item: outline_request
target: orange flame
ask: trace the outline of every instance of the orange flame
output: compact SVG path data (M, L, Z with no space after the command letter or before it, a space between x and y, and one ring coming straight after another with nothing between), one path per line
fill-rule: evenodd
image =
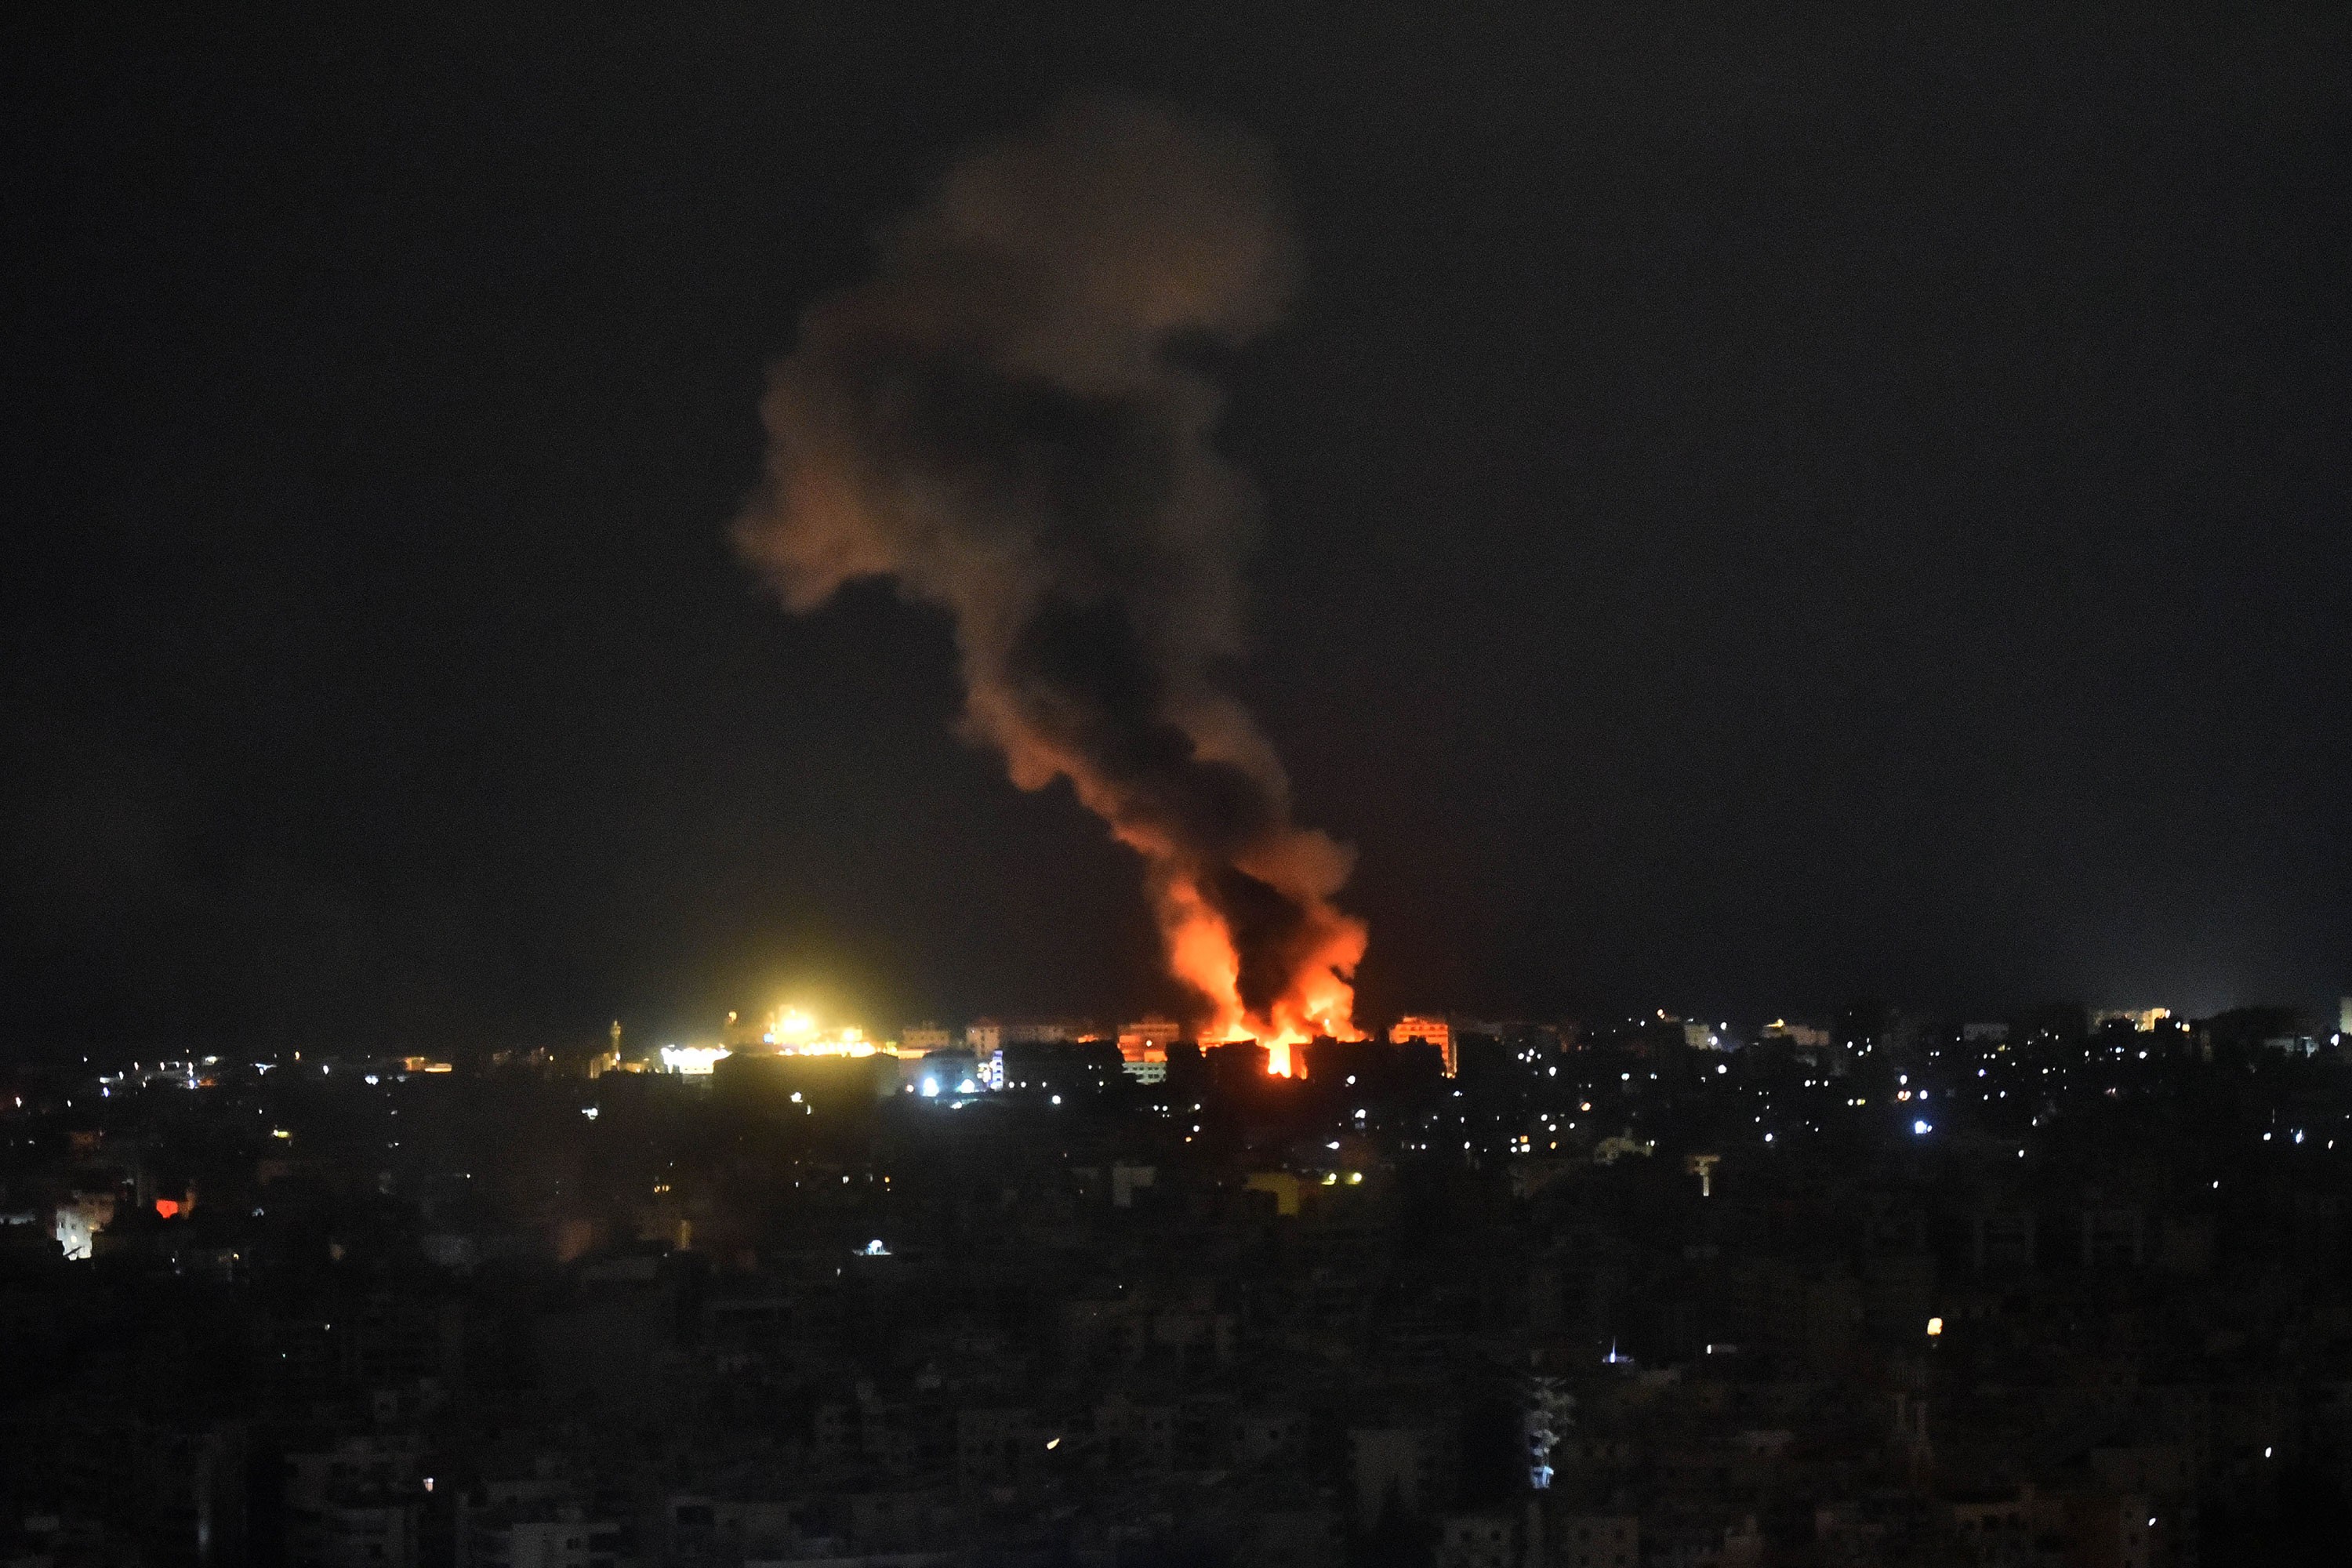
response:
M1318 895L1307 908L1322 935L1315 949L1293 973L1286 988L1259 1015L1247 1010L1238 989L1239 960L1227 923L1186 879L1173 882L1159 901L1171 972L1205 998L1208 1009L1197 1030L1204 1045L1254 1038L1267 1048L1270 1074L1304 1077L1305 1063L1293 1051L1319 1036L1352 1040L1364 1037L1352 1023L1352 976L1367 941L1363 922L1340 913Z
M1201 996L1204 1005L1194 1020L1195 1035L1203 1046L1253 1039L1267 1047L1269 1074L1304 1077L1304 1064L1293 1050L1320 1036L1357 1041L1365 1037L1352 1023L1353 977L1369 939L1366 923L1338 910L1329 900L1351 870L1352 853L1318 830L1290 826L1240 862L1238 868L1265 882L1298 905L1313 940L1293 965L1286 986L1261 1013L1252 1013L1240 994L1240 955L1226 920L1202 893L1184 849L1123 809L1118 792L1079 759L1041 743L1025 728L996 728L1016 784L1037 789L1057 776L1068 778L1083 804L1113 826L1113 835L1145 859L1171 973ZM975 716L983 725L993 716L975 697Z

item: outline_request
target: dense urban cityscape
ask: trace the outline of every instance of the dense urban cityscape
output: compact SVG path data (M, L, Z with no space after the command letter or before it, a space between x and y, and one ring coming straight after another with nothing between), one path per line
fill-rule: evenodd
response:
M1311 1042L1286 1079L1252 1041L1196 1046L1174 1022L912 1025L881 1039L783 1012L698 1045L637 1045L622 1026L576 1050L368 1059L334 1051L9 1068L0 1093L0 1342L9 1346L0 1563L449 1565L1233 1564L1233 1568L1679 1568L1751 1563L2185 1564L2294 1561L2339 1532L2352 1470L2352 1090L2338 1020L2254 1008L2200 1020L2065 1008L1962 1024L1864 1003L1818 1023L1689 1021L1667 1012L1581 1025L1409 1016L1381 1040Z

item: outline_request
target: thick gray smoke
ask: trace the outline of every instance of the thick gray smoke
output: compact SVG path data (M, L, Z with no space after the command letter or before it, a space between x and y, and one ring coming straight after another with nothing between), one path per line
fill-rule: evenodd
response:
M1240 563L1253 538L1254 493L1210 441L1221 398L1199 368L1203 346L1241 344L1277 319L1297 266L1278 182L1256 145L1235 131L1124 100L1070 107L1030 134L968 154L886 238L877 276L812 308L793 353L775 366L761 412L771 439L762 482L734 534L796 611L814 609L849 580L887 576L906 596L951 612L966 693L965 732L1001 750L1024 789L1062 778L1141 856L1175 973L1204 994L1203 1027L1280 1037L1346 1031L1364 929L1328 902L1349 872L1349 854L1322 833L1293 825L1284 770L1245 710L1211 684L1211 667L1242 647Z

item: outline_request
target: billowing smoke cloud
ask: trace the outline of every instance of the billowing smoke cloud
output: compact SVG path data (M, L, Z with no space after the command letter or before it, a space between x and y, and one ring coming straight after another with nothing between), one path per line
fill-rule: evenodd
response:
M1297 265L1279 184L1255 144L1234 131L1124 100L1070 107L1032 134L971 153L950 169L928 203L887 233L877 276L811 309L793 353L775 367L761 413L771 438L762 484L735 529L738 542L798 612L814 608L851 580L878 576L952 614L966 692L965 733L1001 750L1018 785L1039 789L1059 776L1141 857L1173 971L1204 997L1200 1025L1212 1038L1246 1032L1277 1042L1348 1030L1363 925L1332 907L1352 856L1324 834L1294 824L1282 765L1245 710L1211 682L1213 665L1241 651L1242 560L1253 538L1254 492L1210 444L1221 398L1200 367L1205 347L1243 343L1276 320Z

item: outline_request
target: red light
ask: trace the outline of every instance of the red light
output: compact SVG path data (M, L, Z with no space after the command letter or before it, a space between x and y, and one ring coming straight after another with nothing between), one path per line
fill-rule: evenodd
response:
M154 1208L160 1216L166 1219L173 1217L178 1214L181 1205L177 1200L160 1198L154 1201Z

